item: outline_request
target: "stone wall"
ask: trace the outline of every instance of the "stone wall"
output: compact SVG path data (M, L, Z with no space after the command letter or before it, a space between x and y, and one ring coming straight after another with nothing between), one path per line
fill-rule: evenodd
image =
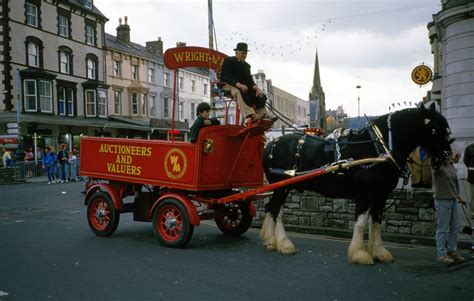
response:
M352 230L355 222L355 201L346 199L333 199L324 197L316 193L306 191L302 193L292 191L289 195L284 207L284 221L285 225L318 227L348 230ZM381 227L383 232L388 233L401 234L418 236L433 237L436 226L436 221L435 212L432 208L432 191L414 189L416 190L404 190L399 194L400 190L395 190L387 201L386 209ZM258 223L263 221L265 215L263 202L257 202L257 214L255 221ZM397 198L394 204L394 197Z

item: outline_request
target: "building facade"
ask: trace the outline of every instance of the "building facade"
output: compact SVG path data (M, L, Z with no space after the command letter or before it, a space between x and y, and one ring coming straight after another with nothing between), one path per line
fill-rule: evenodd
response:
M273 89L274 105L275 109L282 114L291 121L293 121L292 126L300 127L309 125L309 102L299 98L273 85ZM289 126L285 123L289 121L283 122L282 118L281 118L275 122L273 128L280 128L283 126L287 127Z
M104 25L108 20L94 5L93 1L73 0L64 1L16 0L14 1L2 1L2 27L3 51L1 55L2 67L2 93L0 97L0 133L13 133L11 126L15 125L23 147L41 147L65 143L71 148L79 143L80 135L102 135L106 126L109 131L115 131L119 128L128 126L123 123L108 121L108 103L106 79L105 56L103 51L104 41Z
M474 142L474 39L474 20L473 16L474 6L474 0L441 0L442 8L437 14L433 15L433 21L428 24L429 35L434 57L434 76L431 97L441 109L441 113L446 117L459 146L463 147L468 144Z

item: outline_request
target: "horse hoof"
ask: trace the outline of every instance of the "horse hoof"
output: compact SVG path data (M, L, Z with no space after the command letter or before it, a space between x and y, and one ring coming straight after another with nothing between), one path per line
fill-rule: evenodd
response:
M363 250L358 250L352 255L353 256L348 258L350 263L354 264L365 265L373 265L374 263L374 261L371 255L367 252Z
M282 241L282 242L278 247L277 245L277 249L281 254L286 255L292 255L296 253L296 249L294 245L289 239L286 239Z
M394 260L393 256L392 255L387 249L383 248L378 248L373 256L374 260L377 260L381 262L393 262Z

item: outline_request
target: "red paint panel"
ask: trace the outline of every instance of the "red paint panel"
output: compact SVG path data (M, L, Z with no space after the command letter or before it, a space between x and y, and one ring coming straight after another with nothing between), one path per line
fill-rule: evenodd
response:
M83 137L81 140L81 162L80 171L81 175L119 181L164 186L172 188L189 189L195 189L196 185L195 169L196 163L196 145L190 143L176 142L171 143L167 141L132 139L106 138L92 137Z
M166 51L164 55L164 62L166 67L170 69L174 69L188 67L202 67L216 70L220 69L222 65L224 60L227 56L226 54L213 50L207 48L191 46L192 47L181 47L171 48Z

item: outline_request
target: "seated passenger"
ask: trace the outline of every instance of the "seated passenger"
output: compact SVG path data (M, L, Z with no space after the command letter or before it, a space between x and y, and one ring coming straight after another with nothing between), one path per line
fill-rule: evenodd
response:
M220 121L218 119L214 118L209 118L211 108L209 104L205 102L201 103L197 106L196 113L197 117L194 123L191 127L190 130L190 134L189 138L191 143L193 143L197 142L199 132L202 127L213 125L220 125Z

